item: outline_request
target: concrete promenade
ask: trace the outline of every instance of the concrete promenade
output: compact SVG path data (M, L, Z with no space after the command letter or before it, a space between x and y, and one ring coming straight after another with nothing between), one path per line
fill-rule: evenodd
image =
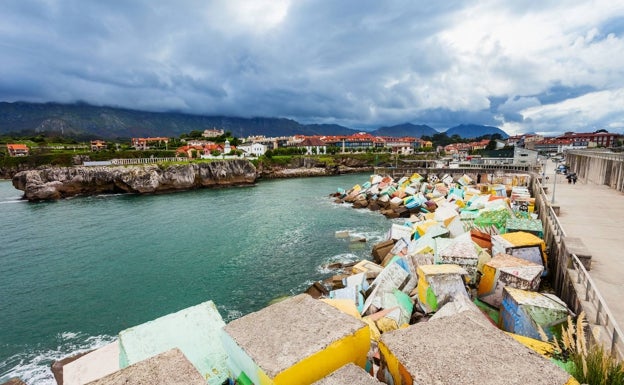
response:
M620 328L624 328L624 194L605 185L597 185L585 182L579 179L576 184L569 184L564 175L556 175L557 183L554 187L554 173L555 163L549 161L546 166L546 174L548 180L543 181L543 185L548 187L548 197L550 203L554 189L555 198L554 203L560 206L560 212L558 218L567 236L580 238L592 255L592 266L589 273L607 304Z

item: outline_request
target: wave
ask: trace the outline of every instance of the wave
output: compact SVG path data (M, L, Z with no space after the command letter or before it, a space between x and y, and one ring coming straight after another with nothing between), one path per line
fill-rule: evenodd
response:
M325 275L326 274L334 273L337 269L331 267L332 265L339 264L346 264L354 262L361 260L361 258L355 254L351 253L344 253L338 254L333 256L326 259L322 265L318 266L316 270L320 273Z
M237 309L233 309L223 305L217 305L217 308L223 319L225 323L228 323L243 316L244 314L243 312Z
M53 348L39 348L35 347L16 354L0 362L0 383L7 381L11 378L15 377L19 378L27 384L32 385L57 385L50 368L53 362L61 359L101 347L114 341L116 337L107 335L89 336L83 333L77 332L63 332L56 336L57 347Z
M11 200L1 201L0 200L0 204L6 204L23 203L27 203L27 201L19 198L7 198Z

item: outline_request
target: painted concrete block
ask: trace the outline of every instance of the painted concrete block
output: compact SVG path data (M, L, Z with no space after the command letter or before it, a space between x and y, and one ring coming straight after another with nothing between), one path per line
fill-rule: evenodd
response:
M114 341L79 358L63 366L63 385L80 385L88 383L120 370L119 355L119 345L118 341Z
M396 224L392 224L392 226L390 230L390 238L394 240L398 240L404 238L408 240L412 238L411 237L413 230L411 227L403 226L405 225Z
M210 385L220 385L228 378L227 357L219 338L222 329L225 324L213 302L208 301L125 330L119 333L120 353L120 366L124 368L174 348L179 348Z
M504 233L507 220L511 217L510 209L506 207L490 210L482 210L474 221L474 227L480 231L487 234L494 235Z
M537 291L541 280L541 276L543 272L543 266L532 262L505 254L499 254L486 263L483 268L483 275L480 280L477 293L480 300L489 304L497 308L501 305L503 294L503 288L507 286L518 289L533 291Z
M369 291L362 310L362 314L368 314L376 312L387 307L385 300L387 294L392 294L395 289L402 290L409 292L414 288L417 281L414 279L412 284L408 286L411 281L411 276L408 270L404 269L398 262L393 262L388 264L375 280L371 283Z
M156 385L205 385L206 381L193 365L179 349L172 349L134 364L114 373L88 384L90 385L141 385L145 384Z
M537 219L527 218L516 218L514 217L507 220L506 225L506 233L522 231L530 233L540 238L543 238L543 226L541 220Z
M228 354L228 366L233 377L258 385L307 385L319 380L348 363L354 363L363 368L370 345L370 335L369 326L364 322L342 312L326 303L313 299L307 295L301 294L242 317L231 322L223 328L221 339Z
M505 254L509 254L544 266L546 273L547 265L546 246L544 240L533 234L522 231L514 232L496 235L492 236L492 255Z
M366 260L362 260L352 267L352 274L364 273L367 279L374 279L380 274L383 269L383 267L371 261Z
M463 296L468 296L464 284L464 280L463 276L467 275L466 270L457 265L444 264L446 265L423 265L418 267L418 284L417 289L419 305L425 313L433 312L446 303L452 301L454 297Z
M379 385L383 384L370 375L363 369L352 363L346 365L332 373L326 377L318 381L313 383L313 385L347 385L345 384L354 385Z
M453 264L458 265L467 271L468 283L476 284L477 274L477 268L479 257L475 245L470 237L470 233L466 233L468 237L452 238L447 239L443 238L436 238L436 258L435 260L437 264Z
M558 298L552 295L505 287L503 290L503 297L501 305L501 310L500 325L503 330L535 339L540 339L540 335L538 326L542 328L550 340L561 325L567 321L568 311L567 306Z
M427 384L461 384L465 385L536 384L563 385L572 379L565 371L545 358L533 352L489 323L481 314L471 311L465 311L455 315L425 322L418 323L406 328L383 334L379 344L381 354L380 379L386 383L396 385Z

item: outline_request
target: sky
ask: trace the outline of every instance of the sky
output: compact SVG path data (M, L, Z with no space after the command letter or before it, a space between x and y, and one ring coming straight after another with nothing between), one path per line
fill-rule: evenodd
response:
M600 129L622 133L624 129L624 0L477 0L471 1L365 0L2 0L0 19L0 101L85 103L153 111L174 111L194 114L291 118L303 123L332 123L363 130L409 122L444 129L463 123L497 126L512 136L530 132L552 137L567 131L590 132Z

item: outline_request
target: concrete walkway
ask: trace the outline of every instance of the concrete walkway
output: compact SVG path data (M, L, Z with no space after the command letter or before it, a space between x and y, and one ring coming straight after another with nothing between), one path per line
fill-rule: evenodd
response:
M544 181L544 186L548 186L548 196L550 202L554 190L555 202L560 208L559 220L567 236L580 238L586 246L592 255L592 264L590 274L621 329L624 328L624 193L611 189L607 186L601 185L588 184L584 181L578 180L576 184L569 184L564 175L556 175L557 185L554 184L554 171L556 164L549 161L546 166L546 175L549 179Z

